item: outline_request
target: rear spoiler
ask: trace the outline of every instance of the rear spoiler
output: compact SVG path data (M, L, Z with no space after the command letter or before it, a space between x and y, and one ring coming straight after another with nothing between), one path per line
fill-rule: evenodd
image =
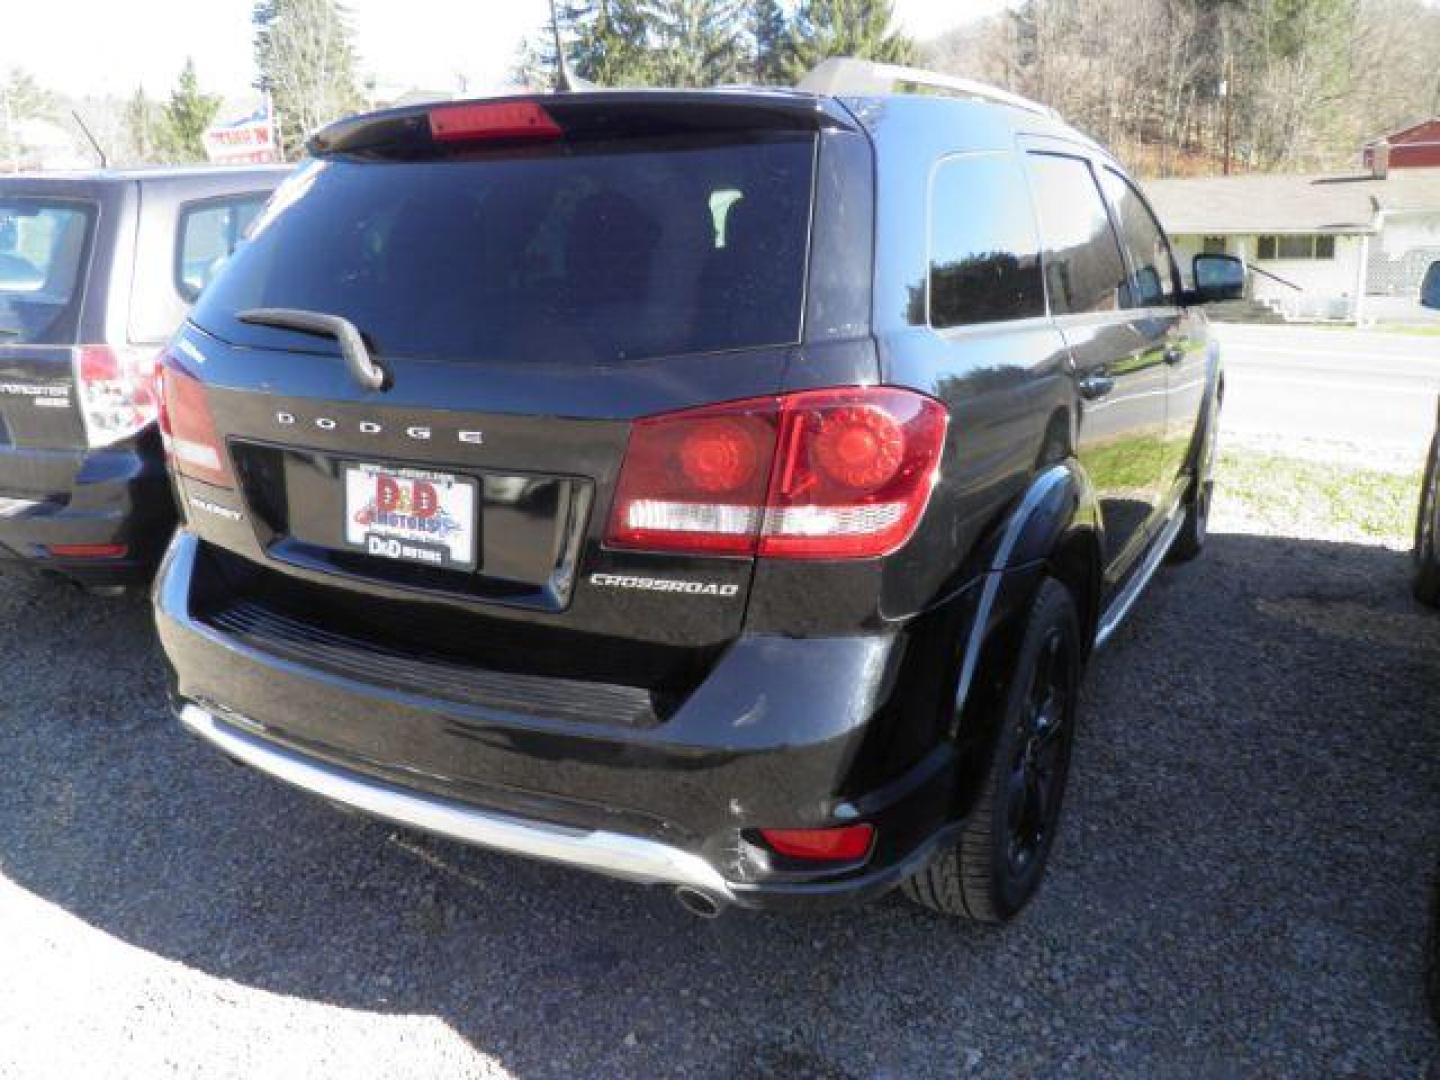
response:
M728 132L817 132L825 130L859 131L855 118L834 99L790 91L735 90L667 91L601 91L548 95L530 95L411 106L358 115L332 123L311 136L305 147L312 156L351 155L389 159L422 159L449 154L456 140L436 137L434 115L466 109L520 111L546 118L545 131L568 142L601 138L720 134ZM486 141L523 142L527 137L510 130Z

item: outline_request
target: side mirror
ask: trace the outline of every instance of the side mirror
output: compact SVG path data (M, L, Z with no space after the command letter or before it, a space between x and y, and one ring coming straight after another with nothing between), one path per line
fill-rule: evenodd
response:
M1246 281L1246 271L1244 262L1236 257L1220 254L1199 254L1192 258L1192 275L1195 286L1194 297L1200 303L1211 303L1243 298Z
M1440 310L1440 260L1431 264L1426 273L1421 286L1420 302L1423 307Z

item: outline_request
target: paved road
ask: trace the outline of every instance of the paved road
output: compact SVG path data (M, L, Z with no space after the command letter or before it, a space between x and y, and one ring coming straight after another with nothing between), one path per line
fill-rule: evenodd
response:
M1435 426L1436 400L1440 392L1440 338L1392 333L1233 325L1220 327L1227 373L1226 428L1236 434L1281 440L1304 439L1342 442L1375 450L1409 454L1422 453Z

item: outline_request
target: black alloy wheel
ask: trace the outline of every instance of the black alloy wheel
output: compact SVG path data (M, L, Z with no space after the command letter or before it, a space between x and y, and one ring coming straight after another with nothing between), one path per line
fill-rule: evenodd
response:
M1046 635L1021 715L1006 787L1006 818L1009 835L1007 857L1012 877L1023 877L1048 848L1052 831L1056 827L1069 749L1067 737L1068 701L1071 690L1070 662L1062 629L1054 626Z
M1014 660L1014 666L996 722L990 759L981 790L956 842L940 851L927 866L903 884L904 891L912 900L941 913L994 924L1011 919L1033 898L1043 878L1057 834L1075 732L1082 654L1077 608L1069 590L1057 580L1046 577L1037 591Z

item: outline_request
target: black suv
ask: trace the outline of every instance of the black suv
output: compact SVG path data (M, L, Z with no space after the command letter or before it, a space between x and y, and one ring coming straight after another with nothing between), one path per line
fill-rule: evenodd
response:
M111 588L149 580L176 522L155 421L152 375L156 353L183 320L189 306L283 175L285 170L211 168L0 177L0 565L53 572L94 587Z
M237 759L342 804L449 837L676 889L697 912L870 897L899 884L928 906L989 921L1012 916L1035 891L1055 837L1085 659L1115 628L1167 552L1192 557L1203 543L1220 375L1216 355L1145 199L1110 156L1041 107L974 84L842 61L820 70L809 91L591 92L393 110L341 121L310 140L311 161L285 184L164 358L164 413L185 517L155 588L158 621L183 725ZM1210 260L1196 277L1216 298L1235 295L1234 261ZM890 77L941 84L933 95L874 93Z

